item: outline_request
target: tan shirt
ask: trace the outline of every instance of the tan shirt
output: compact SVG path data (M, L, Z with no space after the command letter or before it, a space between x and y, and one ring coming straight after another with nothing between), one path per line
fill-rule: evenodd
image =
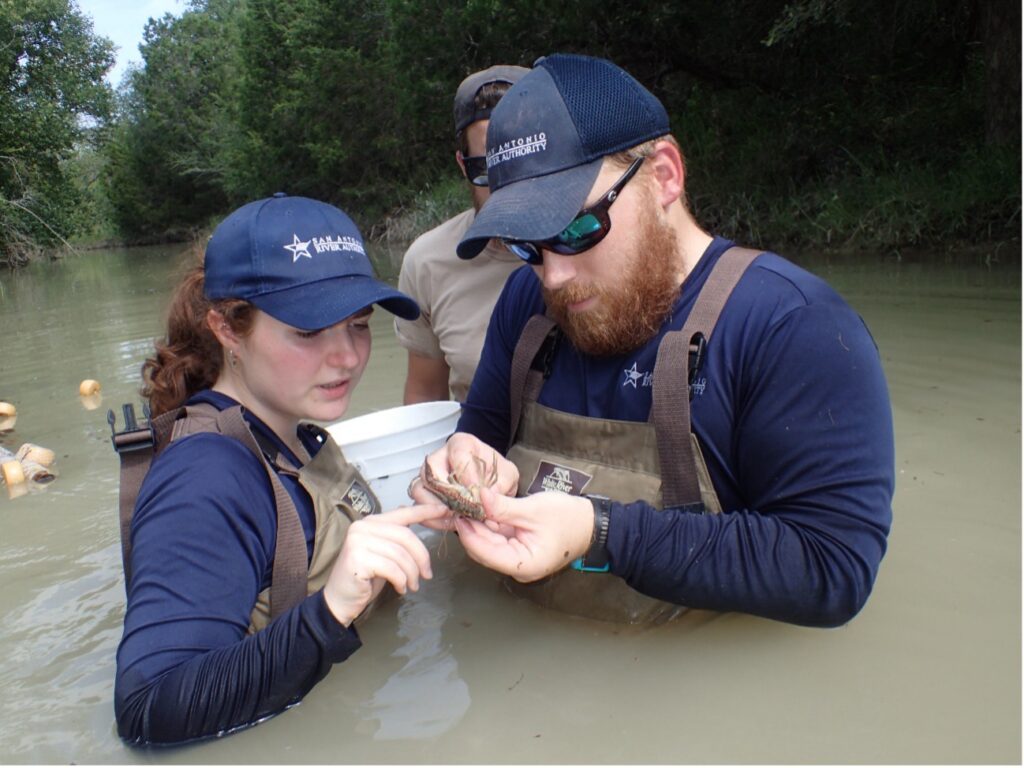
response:
M416 238L404 255L397 288L415 299L421 308L421 316L413 322L395 318L395 330L399 343L409 351L425 357L444 360L450 368L449 387L455 400L464 401L480 357L486 331L493 308L509 274L524 264L520 259L504 249L490 244L473 260L461 260L456 253L456 246L474 219L475 211L469 209Z

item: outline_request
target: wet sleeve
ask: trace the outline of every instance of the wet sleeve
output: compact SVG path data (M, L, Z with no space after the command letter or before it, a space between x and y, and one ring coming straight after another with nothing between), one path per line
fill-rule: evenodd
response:
M658 511L644 502L612 505L609 546L613 571L642 593L689 607L742 612L809 626L838 626L850 620L866 602L887 544L894 479L894 453L891 409L877 349L859 317L812 305L790 313L760 344L745 373L739 373L730 406L734 409L731 464L744 501L718 515L689 513L674 509Z
M247 635L250 611L266 582L273 551L276 517L264 469L244 447L218 435L194 435L170 446L154 464L140 493L133 522L132 574L122 640L118 650L114 700L119 736L134 744L173 744L219 734L252 724L298 702L335 664L347 658L361 645L356 631L342 627L331 614L319 591L254 635Z

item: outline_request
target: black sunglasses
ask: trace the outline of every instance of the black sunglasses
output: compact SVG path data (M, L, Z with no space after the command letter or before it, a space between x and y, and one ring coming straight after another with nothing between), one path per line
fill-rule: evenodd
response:
M486 156L461 156L467 180L474 186L487 187L488 183Z
M541 241L532 241L502 240L507 249L529 264L536 266L543 265L542 249L565 255L573 255L581 253L597 245L610 232L611 222L608 211L624 187L636 173L645 158L641 157L635 160L615 184L594 204L581 210L573 220L555 237Z

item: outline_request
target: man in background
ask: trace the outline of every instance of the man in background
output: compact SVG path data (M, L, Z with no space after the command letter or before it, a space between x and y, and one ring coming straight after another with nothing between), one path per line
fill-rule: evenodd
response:
M485 151L485 142L490 113L510 86L530 70L518 66L496 65L466 77L458 88L453 106L457 145L456 160L471 189L473 206L417 238L405 253L399 278L400 290L413 297L423 310L416 321L396 320L395 329L399 343L408 351L408 365L404 396L404 404L453 398L461 402L465 399L479 359L492 309L509 274L523 263L496 241L490 241L474 261L463 261L456 256L456 246L474 220L476 213L489 197Z

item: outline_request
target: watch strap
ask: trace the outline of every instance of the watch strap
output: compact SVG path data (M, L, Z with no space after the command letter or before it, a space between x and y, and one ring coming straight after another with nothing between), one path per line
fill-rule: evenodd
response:
M606 572L610 570L610 561L607 546L611 501L608 497L597 495L584 496L591 501L594 511L594 526L590 546L586 553L581 557L572 562L571 566L577 570L591 572Z

